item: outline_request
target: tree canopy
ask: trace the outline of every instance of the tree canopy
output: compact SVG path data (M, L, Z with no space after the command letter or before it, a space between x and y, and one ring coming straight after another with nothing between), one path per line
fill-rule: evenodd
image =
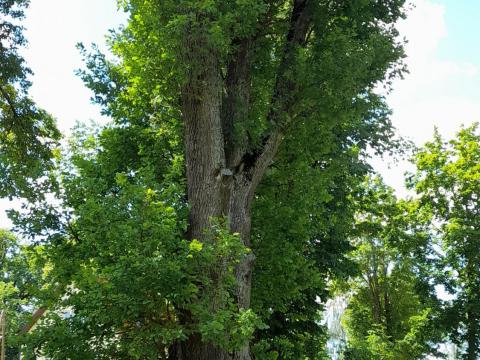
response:
M399 201L389 187L372 175L368 157L402 150L404 144L396 138L390 119L391 112L378 88L390 89L391 81L405 72L403 46L395 26L405 15L404 1L229 0L121 0L118 5L129 14L128 24L109 33L110 56L79 44L86 66L77 72L111 122L106 125L77 125L63 152L56 150L59 135L52 118L27 97L30 71L17 51L25 42L19 22L29 1L0 0L0 61L0 196L23 196L31 201L20 211L10 213L17 229L29 246L20 246L9 233L1 233L9 248L2 264L4 290L0 295L17 328L27 321L23 314L38 307L49 308L30 335L17 337L27 360L40 355L53 359L286 360L326 360L328 334L322 322L323 303L340 292L349 300L343 323L348 335L344 359L421 359L436 352L439 343L448 338L461 345L466 344L465 359L475 359L478 354L478 263L476 253L479 139L476 126L462 130L456 140L446 143L438 136L416 153L417 174L409 179L419 198ZM441 284L456 297L450 302L439 300L435 290ZM34 283L40 291L27 292Z
M352 253L353 258L358 265L360 276L349 282L347 289L351 294L344 319L347 332L348 347L345 353L345 359L424 359L427 354L435 354L439 343L442 339L442 332L436 327L440 303L436 298L431 283L431 264L427 261L433 250L425 215L420 210L418 202L397 200L393 194L393 190L385 185L380 178L368 178L358 201L355 228L353 238L355 249Z
M420 196L424 207L430 211L434 222L434 233L439 236L442 256L438 266L445 275L440 278L440 283L455 297L446 306L444 321L452 340L462 348L466 345L462 357L466 359L477 359L480 353L480 289L478 239L479 224L480 166L480 136L478 132L478 123L460 130L455 138L448 141L443 140L437 131L433 140L425 145L416 156L417 173L411 180L411 184Z
M54 359L73 354L82 358L250 359L253 354L258 358L320 358L325 334L317 322L321 308L318 299L326 299L328 278L350 274L352 266L344 255L349 249L348 237L354 212L351 197L368 168L365 160L369 147L380 153L396 146L388 108L374 88L402 73L402 44L397 41L396 21L403 16L403 1L374 2L342 1L121 1L130 16L127 26L111 35L110 44L116 60L110 60L100 52L84 50L87 69L79 73L113 123L97 130L79 129L59 174L63 206L58 210L47 204L33 210L32 216L16 220L45 237L54 270L68 295L57 306L74 308L74 316L67 319L58 318L46 323L43 349Z

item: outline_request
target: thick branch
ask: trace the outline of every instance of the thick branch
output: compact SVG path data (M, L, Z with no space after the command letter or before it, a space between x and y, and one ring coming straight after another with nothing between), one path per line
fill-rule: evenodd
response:
M201 239L204 235L204 231L208 226L210 218L221 215L221 182L217 179L225 165L224 142L220 115L222 92L222 85L221 72L216 54L208 46L205 33L199 30L185 37L184 52L185 61L189 64L189 70L187 74L187 81L182 89L181 102L182 113L185 123L186 166L188 190L188 198L190 205L189 237Z
M291 116L291 110L297 99L298 88L297 75L295 71L298 49L306 44L306 40L312 19L309 4L309 0L294 0L294 4L290 20L290 25L285 44L282 60L279 66L272 98L270 110L268 114L268 120L272 127L270 134L266 137L261 148L252 154L248 154L243 158L249 158L248 164L251 168L247 169L250 173L252 181L249 197L252 198L257 185L260 181L273 158L276 154L284 136L283 131L288 123Z
M19 334L25 334L29 332L35 325L38 321L44 314L47 310L46 307L40 307L40 308L36 310L31 319L29 323L23 326L20 331Z
M298 90L298 81L295 70L297 57L299 48L305 45L311 21L311 14L308 6L308 0L295 0L290 21L290 27L287 36L284 53L278 71L274 90L271 103L271 108L268 116L268 120L274 128L283 128L288 121L290 111L297 99L296 97Z
M237 51L231 62L228 64L225 85L225 94L222 105L222 125L225 143L225 151L227 167L232 168L238 165L242 157L246 150L248 141L245 132L245 123L248 118L250 105L251 79L251 56L252 38L233 41L237 47Z

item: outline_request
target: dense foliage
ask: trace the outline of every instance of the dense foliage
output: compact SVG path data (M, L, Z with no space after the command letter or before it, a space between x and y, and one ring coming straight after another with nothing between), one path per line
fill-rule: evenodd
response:
M6 231L0 231L0 306L8 313L8 357L17 356L21 345L26 359L44 355L52 359L115 359L224 360L327 359L326 345L328 335L321 321L324 302L339 292L349 300L343 323L347 335L343 358L361 360L422 359L435 352L445 339L459 345L464 359L477 359L480 345L480 276L478 205L480 186L480 138L477 125L461 130L456 138L447 143L438 135L415 154L417 173L407 179L418 198L399 201L379 178L369 177L368 154L400 150L389 119L390 111L375 89L403 73L402 44L397 41L396 21L403 17L403 1L218 0L126 0L118 2L130 15L127 26L111 33L110 44L114 59L80 46L87 68L78 72L112 122L105 126L78 126L62 155L54 149L59 136L52 118L27 98L29 70L17 50L26 43L19 22L29 1L0 0L0 171L0 196L22 196L31 200L21 212L10 213L28 246ZM47 310L28 335L32 312ZM451 300L437 298L439 285L453 296Z
M348 336L343 358L362 360L422 359L435 352L444 335L465 348L465 359L478 358L480 273L477 246L480 140L476 126L462 130L456 139L446 143L438 136L416 154L417 174L409 179L419 196L418 200L398 200L379 178L369 177L368 154L400 150L389 118L390 112L377 88L403 73L403 50L394 24L404 16L404 1L217 0L124 0L118 2L130 16L126 26L110 34L111 60L94 48L92 52L79 45L87 67L78 72L112 122L105 126L78 126L61 156L54 148L59 137L52 118L27 97L29 71L17 50L25 43L19 23L28 1L0 0L0 130L0 196L22 196L33 200L20 212L10 214L30 246L20 246L11 233L2 232L0 299L9 316L9 331L17 334L36 308L49 309L28 336L12 336L12 347L22 343L26 360L43 354L52 359L174 359L223 360L326 359L327 332L321 323L323 302L340 291L350 300L343 322ZM434 289L440 284L455 297L450 301L439 301Z
M428 259L434 253L426 225L428 217L421 213L417 203L412 201L398 201L393 194L393 190L384 185L379 178L368 179L364 186L364 190L358 200L354 238L355 251L351 254L359 267L360 276L347 284L350 295L349 303L344 319L347 331L348 347L345 353L345 359L424 359L427 354L434 352L442 336L435 322L438 316L439 305L430 282L431 268Z
M449 141L443 140L438 133L416 156L417 174L411 180L411 184L420 196L423 207L433 215L433 231L440 239L442 257L438 265L444 275L439 279L446 290L454 296L446 305L444 322L453 341L465 350L462 354L463 359L477 359L480 354L480 271L479 242L480 152L480 137L477 123L470 127L461 129L455 138Z
M76 358L80 359L225 358L248 359L253 352L258 359L323 358L325 334L318 322L329 279L350 274L353 268L346 255L354 211L352 196L368 168L365 161L369 147L380 153L395 146L388 108L374 90L381 81L387 83L402 71L402 47L396 40L395 21L402 16L403 1L373 2L345 1L184 1L122 1L131 18L127 26L111 35L111 48L118 60L110 61L98 51L86 55L87 69L80 74L114 123L104 128L79 128L62 166L54 173L60 181L59 206L38 203L31 213L16 219L29 234L45 240L54 282L64 289L62 295L53 290L50 317L35 332L35 344L53 359ZM220 206L225 196L239 205L226 210ZM71 308L73 315L65 319L56 314L63 308Z
M24 245L20 245L16 237L10 232L0 229L0 308L6 313L6 327L8 336L6 343L6 355L8 359L18 358L18 355L23 339L17 336L21 334L22 330L30 321L32 312L37 309L40 303L39 295L40 291L43 286L43 273L44 265L41 260L41 249Z

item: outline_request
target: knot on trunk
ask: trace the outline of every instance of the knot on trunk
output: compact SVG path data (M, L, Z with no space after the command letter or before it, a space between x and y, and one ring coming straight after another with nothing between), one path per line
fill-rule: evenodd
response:
M227 185L230 183L231 183L233 176L233 172L231 169L227 168L221 168L223 169L218 169L216 170L214 175L215 175L217 181L222 182L222 184Z

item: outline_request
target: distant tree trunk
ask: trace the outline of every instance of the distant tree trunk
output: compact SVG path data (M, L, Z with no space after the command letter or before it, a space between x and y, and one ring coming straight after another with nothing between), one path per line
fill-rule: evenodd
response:
M368 279L368 284L370 291L372 299L372 312L373 322L379 326L382 322L382 311L381 298L377 274L375 270L372 275Z
M480 335L480 315L479 317L480 310L478 307L478 302L476 299L480 291L478 273L474 268L475 260L469 259L467 262L466 269L468 282L467 287L466 322L466 336L467 348L466 359L471 360L478 360L480 353L480 347L479 349L480 341L479 337Z
M479 351L478 347L479 339L477 338L478 330L478 323L479 319L475 316L474 311L467 311L467 354L466 359L471 360L478 360Z
M374 324L378 325L382 325L383 314L381 298L381 291L378 274L379 266L378 256L375 245L372 239L370 239L370 244L372 247L372 253L370 257L371 266L370 264L369 274L367 274L367 278L368 284L370 291L372 303L371 302L372 318Z
M383 289L383 298L385 329L386 334L389 338L393 338L393 330L392 326L393 322L392 315L392 306L389 293L390 291L388 282L387 267L385 266L383 274L384 278Z

